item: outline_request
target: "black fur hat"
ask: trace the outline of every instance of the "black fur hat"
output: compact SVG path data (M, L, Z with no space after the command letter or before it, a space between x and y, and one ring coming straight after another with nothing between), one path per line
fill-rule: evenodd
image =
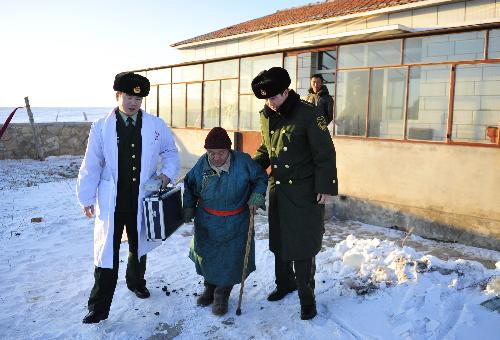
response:
M119 91L131 95L141 97L145 97L149 94L150 88L150 84L149 80L145 77L131 72L123 72L116 75L115 78L113 88L115 91Z
M268 70L265 70L259 73L253 80L251 84L254 93L256 97L260 99L264 99L269 98L281 93L288 88L291 83L290 77L288 73L284 68L278 67L273 67Z

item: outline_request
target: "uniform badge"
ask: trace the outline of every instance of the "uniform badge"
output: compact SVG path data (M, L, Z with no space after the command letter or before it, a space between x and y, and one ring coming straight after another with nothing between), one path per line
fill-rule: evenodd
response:
M267 94L267 92L263 89L260 90L262 96L266 96Z
M134 87L133 91L135 94L139 94L141 91L141 90L140 86L135 86L137 87Z
M318 116L316 119L318 127L322 130L326 131L328 125L324 116Z

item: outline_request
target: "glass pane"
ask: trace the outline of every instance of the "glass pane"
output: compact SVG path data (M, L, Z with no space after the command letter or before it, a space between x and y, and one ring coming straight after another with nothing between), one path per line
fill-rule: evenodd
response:
M249 130L260 131L260 115L259 113L263 108L265 104L265 101L257 98L253 95L240 95L240 130Z
M374 69L372 72L370 88L369 125L368 136L373 137L403 139L404 135L404 110L405 98L406 76L407 72L406 68L389 68L385 69Z
M407 119L407 138L417 140L430 140L441 141L446 140L448 108L449 100L450 65L432 66L412 67L410 70Z
M171 123L171 85L160 85L159 88L159 117L161 117L170 127Z
M261 71L266 70L275 66L282 67L282 53L278 53L276 54L246 58L241 59L240 72L240 94L253 94L251 87L251 82L255 76L257 76Z
M211 128L219 126L220 99L220 81L212 81L204 83L204 97L203 101L204 105L203 128Z
M326 51L318 52L318 60L317 71L330 70L334 70L336 69L337 61L336 50L331 50L333 51Z
M186 109L186 84L173 84L172 87L172 127L185 127Z
M470 32L444 35L440 35L405 39L404 63L424 63L450 61L471 60L483 59L484 55L484 31L479 31L475 32Z
M157 115L157 105L158 99L157 95L158 87L156 86L152 86L150 87L150 91L146 99L146 111L154 115Z
M205 80L209 80L229 78L237 78L238 74L239 60L235 59L236 60L230 60L224 61L205 64L204 77Z
M221 126L226 129L233 130L238 130L238 80L222 80L221 85Z
M500 29L492 29L494 30L490 30L489 35L488 58L492 59L496 58L500 58Z
M290 76L291 80L290 89L296 90L297 80L297 57L295 56L288 56L284 58L284 66L283 66L288 72Z
M191 84L187 84L187 126L192 127L201 128L201 121L202 113L201 97L202 83L193 83Z
M171 69L169 68L165 68L167 69L163 69L153 70L147 71L147 77L151 84L153 85L170 83L171 81Z
M183 82L201 81L203 76L203 67L202 63L197 65L193 65L180 67L176 67L172 69L172 79L174 83Z
M393 40L387 41L380 42L359 44L340 46L339 51L339 68L348 68L361 67L374 66L395 65L400 64L401 58L401 40Z
M337 116L335 121L336 127L336 134L344 135L361 136L365 135L367 105L368 101L368 70L362 70L360 71L339 71L337 81L336 108L336 112Z
M452 139L458 141L485 143L496 143L496 139L498 135L498 129L500 121L500 64L480 64L476 65L458 65L456 71L456 78L453 114Z

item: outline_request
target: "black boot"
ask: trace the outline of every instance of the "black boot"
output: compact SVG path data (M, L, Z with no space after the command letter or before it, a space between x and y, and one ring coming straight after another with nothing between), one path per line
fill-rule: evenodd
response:
M99 322L108 318L108 313L106 312L101 312L91 311L83 318L82 322L85 324L99 323Z
M305 306L301 306L301 319L304 320L309 320L314 318L317 314L316 305L303 305Z
M220 316L226 314L228 311L228 302L231 290L232 290L232 286L230 287L216 287L214 293L214 300L213 304L212 309L213 314Z
M145 299L150 297L150 293L148 289L144 286L143 287L139 287L131 288L129 286L129 290L131 290L138 298Z
M211 304L214 300L214 293L216 286L205 281L204 284L205 288L202 294L198 297L197 301L197 305L200 306L205 307Z
M278 301L284 298L285 296L294 291L298 288L294 287L287 288L277 287L267 298L268 301Z

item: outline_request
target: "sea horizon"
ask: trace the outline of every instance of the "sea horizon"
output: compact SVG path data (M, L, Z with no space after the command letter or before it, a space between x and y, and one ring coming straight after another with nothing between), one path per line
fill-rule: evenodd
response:
M82 122L87 121L91 122L108 114L113 107L79 107L81 106L70 107L32 106L31 109L35 123L60 122ZM26 108L22 107L17 110L11 122L12 123L28 123L29 119ZM14 107L0 107L0 126L2 126L11 112L16 108Z

